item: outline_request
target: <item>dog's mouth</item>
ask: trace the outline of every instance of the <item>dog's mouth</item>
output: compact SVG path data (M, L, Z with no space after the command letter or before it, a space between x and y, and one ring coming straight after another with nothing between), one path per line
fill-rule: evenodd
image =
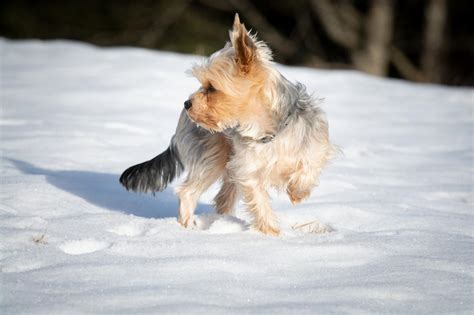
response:
M202 128L210 132L220 132L224 129L220 128L219 127L220 123L216 123L214 124L211 119L203 120L205 119L202 120L196 117L192 117L195 116L189 111L187 111L187 114L190 120L195 123L195 124L198 128Z

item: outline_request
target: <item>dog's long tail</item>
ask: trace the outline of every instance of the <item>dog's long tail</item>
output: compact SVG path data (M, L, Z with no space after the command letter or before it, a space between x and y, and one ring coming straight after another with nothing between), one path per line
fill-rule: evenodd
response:
M185 169L182 163L176 146L172 139L170 146L163 152L154 158L150 160L130 167L124 171L120 178L120 182L127 190L131 190L135 192L141 192L145 193L149 192L153 193L163 191L167 186L171 182Z

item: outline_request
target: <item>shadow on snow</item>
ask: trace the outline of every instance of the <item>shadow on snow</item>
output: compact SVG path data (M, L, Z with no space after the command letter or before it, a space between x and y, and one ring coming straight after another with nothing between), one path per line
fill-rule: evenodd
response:
M25 174L32 175L40 175L45 176L48 182L58 188L73 194L99 207L147 218L164 218L177 216L178 201L172 190L168 188L154 197L150 195L138 194L126 191L119 182L119 175L85 171L73 171L69 170L59 171L44 169L27 162L14 159L7 158L16 168ZM212 207L209 205L199 203L195 213L198 214L211 211Z

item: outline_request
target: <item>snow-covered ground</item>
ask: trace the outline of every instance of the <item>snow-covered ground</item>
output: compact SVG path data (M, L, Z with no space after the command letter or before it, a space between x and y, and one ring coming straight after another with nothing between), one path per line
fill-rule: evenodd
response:
M249 228L249 219L240 205L235 218L214 216L210 204L218 186L214 186L203 197L197 211L199 227L193 230L182 229L175 220L177 204L172 187L154 197L127 192L119 184L118 177L126 167L154 156L167 147L184 100L199 84L183 72L201 57L128 48L105 49L67 41L1 41L0 265L1 269L0 310L1 314L102 313L367 313L474 313L473 126L474 90L417 84L376 78L350 71L321 71L303 68L278 67L288 78L306 84L309 90L324 98L333 142L343 147L345 154L334 161L324 172L320 185L306 203L293 207L284 195L273 194L273 204L283 229L281 237L268 237ZM308 233L291 227L317 219L327 233Z

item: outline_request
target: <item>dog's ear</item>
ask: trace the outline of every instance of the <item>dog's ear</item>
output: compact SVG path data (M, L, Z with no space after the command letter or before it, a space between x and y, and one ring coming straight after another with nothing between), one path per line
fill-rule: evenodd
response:
M236 13L234 21L233 28L229 33L230 39L235 51L235 57L240 71L244 73L248 73L251 65L255 58L255 54L256 48L254 41L249 35L244 25L240 21L238 13Z

